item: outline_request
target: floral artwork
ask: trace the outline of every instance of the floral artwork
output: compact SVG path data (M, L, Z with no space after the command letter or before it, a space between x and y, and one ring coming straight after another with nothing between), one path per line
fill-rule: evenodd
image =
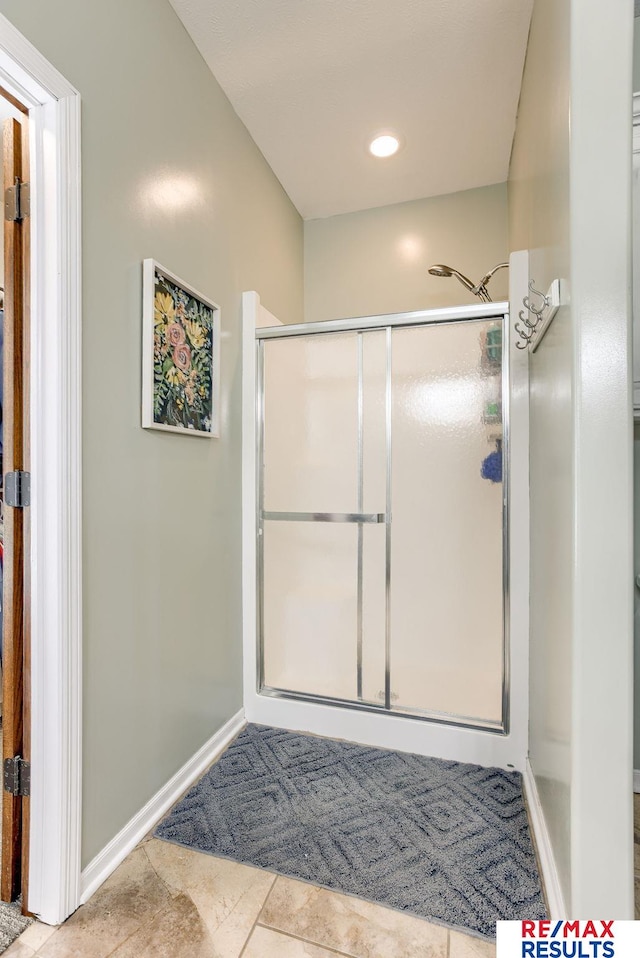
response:
M145 355L143 410L143 426L211 436L217 434L217 364L214 360L218 345L219 309L159 266L151 259L145 262L145 352L148 347L152 312L152 383L150 379L149 360Z

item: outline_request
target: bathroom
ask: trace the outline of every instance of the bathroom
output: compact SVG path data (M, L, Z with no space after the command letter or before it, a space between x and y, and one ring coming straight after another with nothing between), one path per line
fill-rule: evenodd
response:
M109 876L152 854L169 855L160 839L137 845L216 757L233 755L233 736L267 726L280 732L491 769L503 785L521 774L550 915L633 915L631 712L631 418L628 377L630 13L588 0L495 1L495 21L478 4L406 3L406 21L382 1L363 31L353 7L322 4L312 4L312 20L248 3L260 23L251 31L231 1L215 5L229 32L213 30L202 4L185 0L115 0L108 10L65 0L61 9L3 0L3 23L30 40L82 96L82 392L74 393L82 493L83 533L72 540L75 607L59 658L34 635L34 678L55 660L72 705L58 724L33 695L33 756L57 755L34 772L30 906L52 926L108 890ZM220 306L220 435L210 441L140 427L141 262L151 256ZM52 828L43 796L61 780L69 791ZM396 136L397 153L377 158L368 149L376 135ZM68 895L50 886L61 860L69 870ZM322 121L338 122L338 102L346 109L338 137L332 139ZM505 262L487 281L488 303L470 288ZM400 78L394 101L408 106L390 117L390 85ZM290 108L295 119L285 139L277 126ZM379 56L393 30L400 53ZM529 345L539 313L550 322ZM307 47L291 40L294 31L308 32ZM411 82L410 62L429 74ZM457 47L443 58L444 35ZM600 45L610 53L595 70Z

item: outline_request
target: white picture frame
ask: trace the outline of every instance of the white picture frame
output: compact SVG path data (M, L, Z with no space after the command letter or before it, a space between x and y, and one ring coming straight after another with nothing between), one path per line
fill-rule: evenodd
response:
M206 438L220 438L220 309L218 305L151 258L143 260L142 428Z

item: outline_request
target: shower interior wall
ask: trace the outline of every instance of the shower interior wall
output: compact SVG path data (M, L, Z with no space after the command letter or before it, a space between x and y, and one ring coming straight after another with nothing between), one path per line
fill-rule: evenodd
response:
M428 269L432 263L447 263L477 282L490 268L509 259L507 183L500 183L480 188L304 222L304 320L310 322L477 303L477 299L455 280L429 276ZM491 280L489 290L494 302L508 299L508 271L502 269Z

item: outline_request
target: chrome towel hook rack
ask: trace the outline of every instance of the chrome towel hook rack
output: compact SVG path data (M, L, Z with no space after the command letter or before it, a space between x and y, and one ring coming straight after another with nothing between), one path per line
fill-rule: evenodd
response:
M523 298L523 305L524 309L519 312L519 322L515 323L514 327L521 340L516 342L516 348L523 350L531 347L531 351L535 352L547 331L561 304L561 281L557 279L553 281L546 294L535 287L535 279L528 282L529 294ZM524 327L519 324L524 323Z

